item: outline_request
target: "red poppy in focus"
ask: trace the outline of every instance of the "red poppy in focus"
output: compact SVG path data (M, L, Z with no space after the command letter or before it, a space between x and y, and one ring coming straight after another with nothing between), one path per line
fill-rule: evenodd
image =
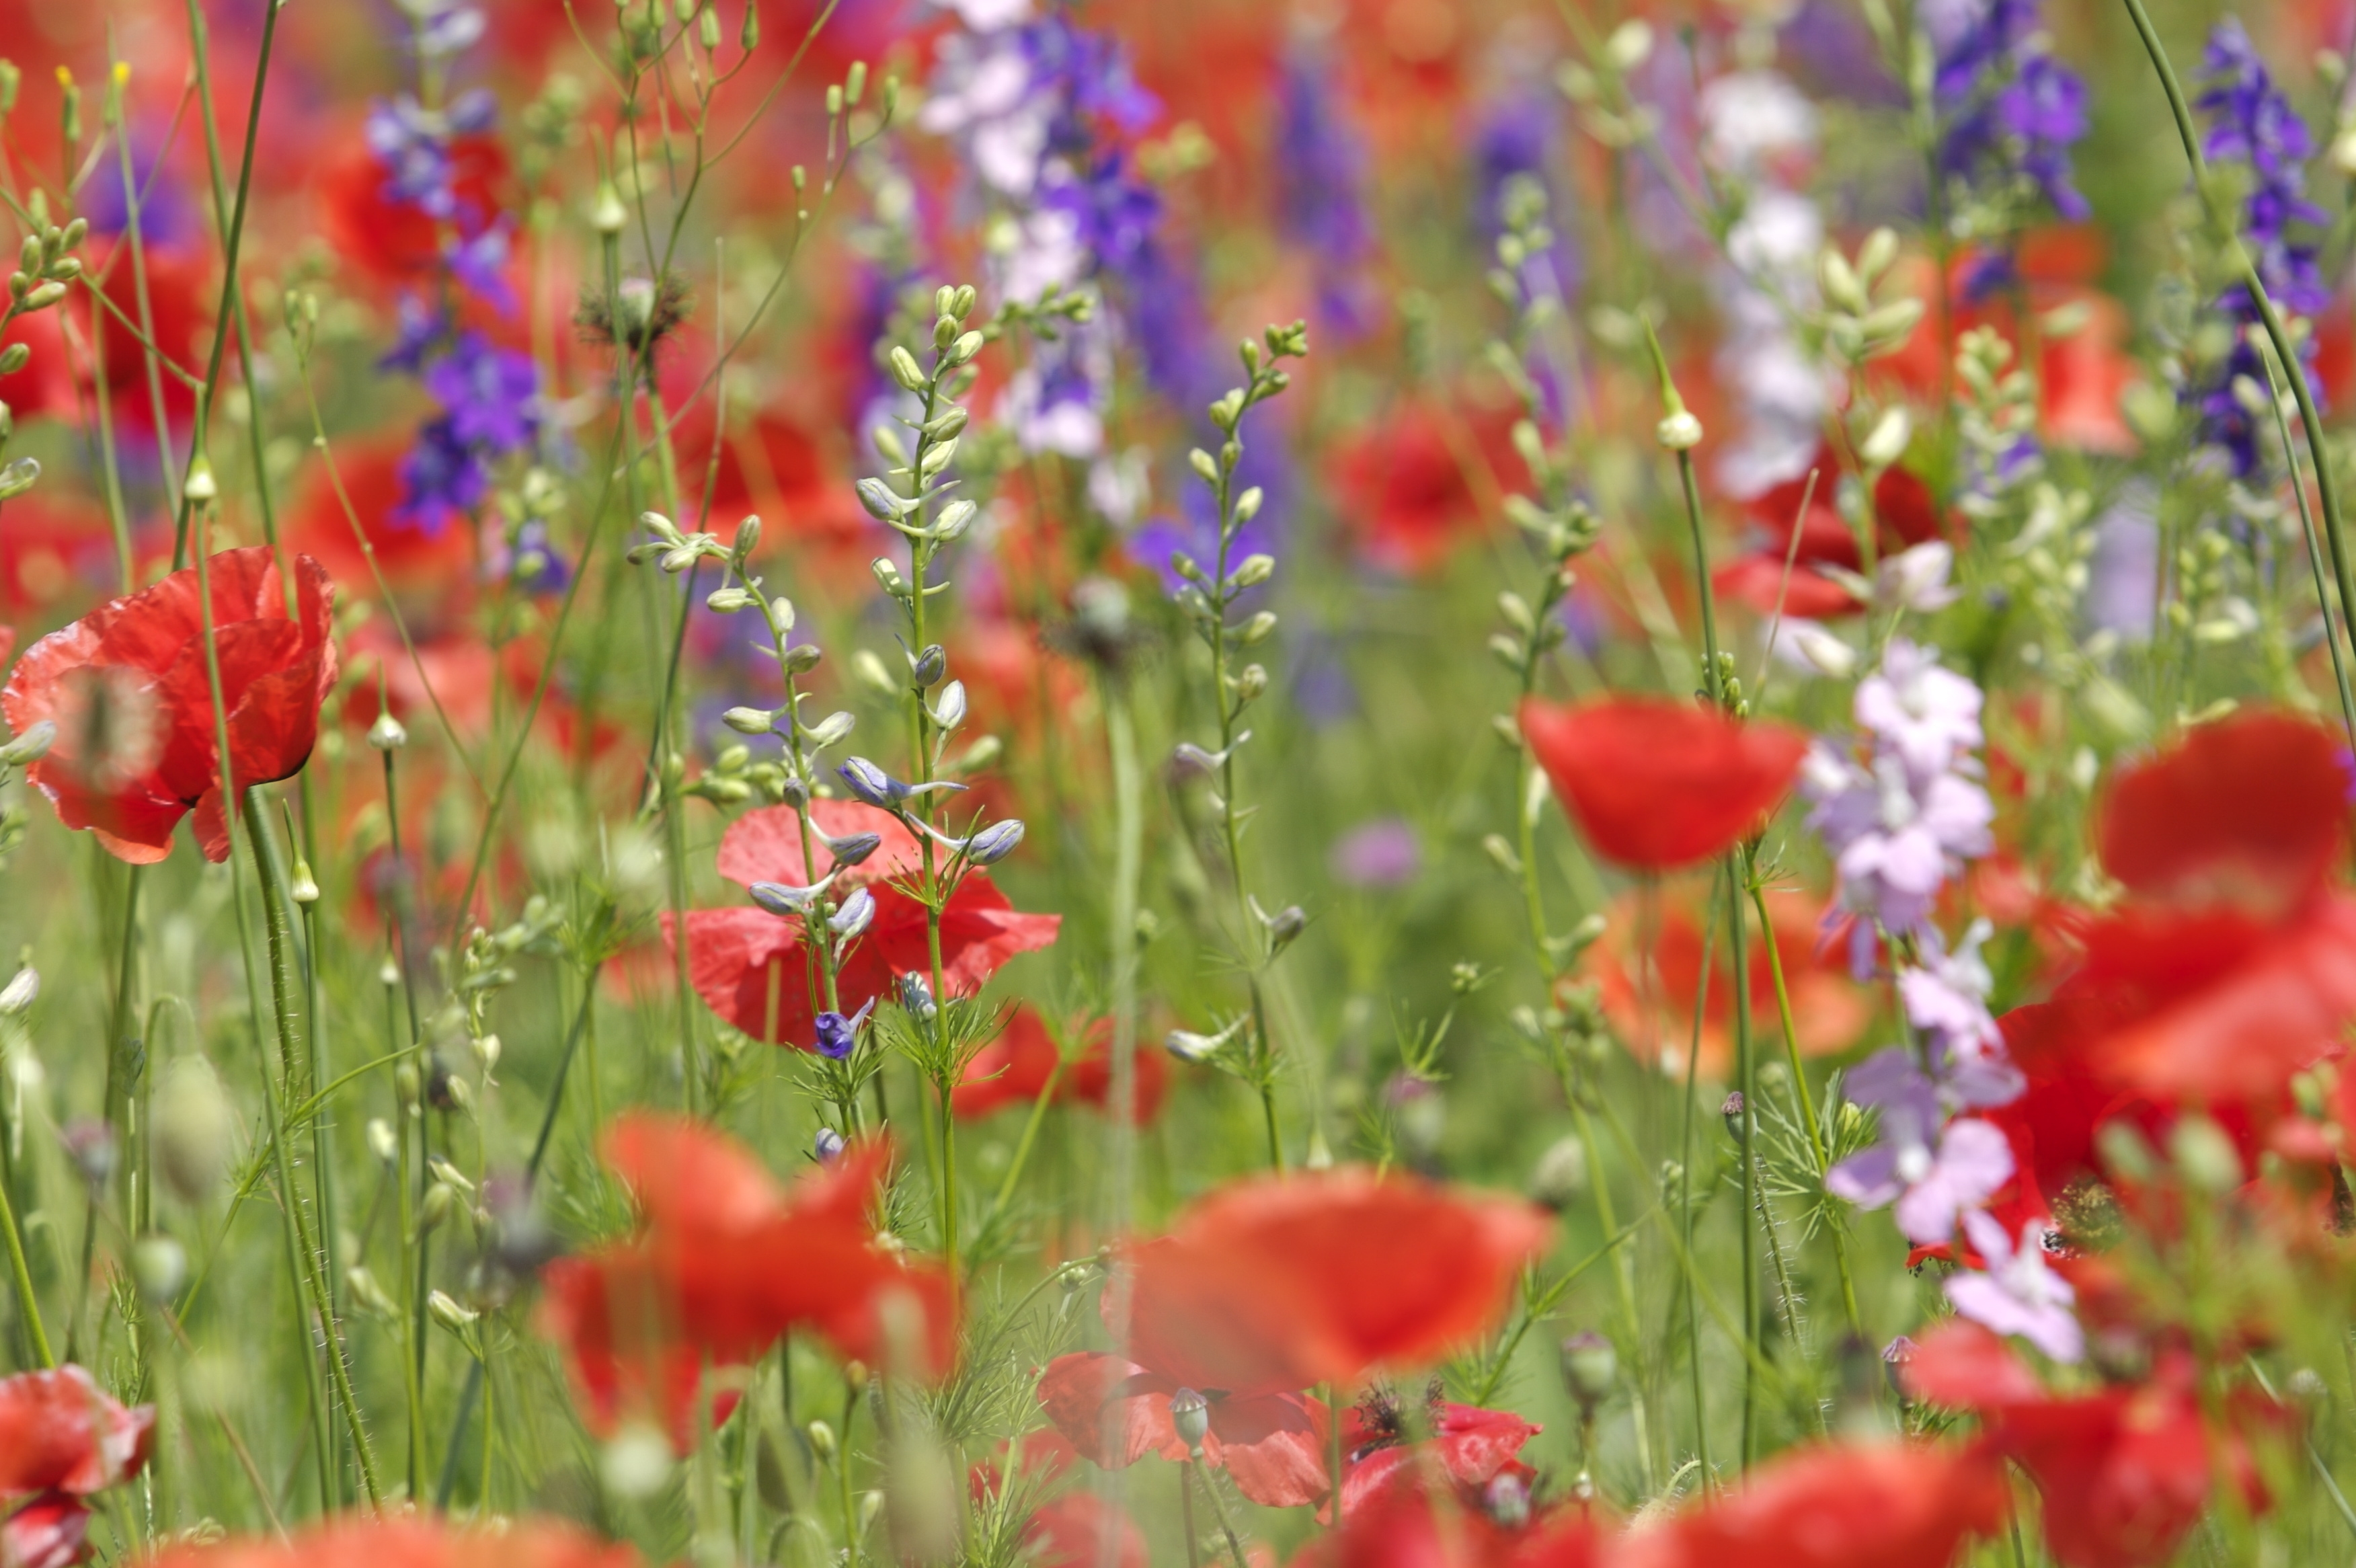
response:
M1415 1442L1394 1393L1376 1391L1344 1412L1343 1506L1346 1518L1395 1490L1418 1488L1429 1474L1428 1462L1433 1459L1469 1507L1477 1506L1488 1487L1503 1475L1515 1478L1526 1498L1536 1473L1517 1456L1523 1446L1544 1429L1512 1412L1429 1399L1420 1425L1429 1440Z
M1570 705L1526 698L1519 711L1523 736L1596 854L1626 870L1664 871L1693 865L1727 850L1754 832L1789 792L1808 746L1807 736L1794 728L1765 721L1739 722L1692 703L1649 698L1608 697Z
M1859 612L1864 604L1824 568L1854 574L1863 569L1857 532L1835 504L1839 472L1834 454L1826 447L1815 459L1816 481L1811 495L1805 474L1776 485L1747 502L1745 508L1760 535L1756 545L1713 575L1715 592L1768 618L1780 611L1786 618L1827 619ZM1873 487L1878 553L1884 555L1948 537L1947 524L1929 487L1908 469L1892 466L1882 473Z
M848 1358L927 1377L946 1369L954 1356L955 1321L948 1278L930 1265L909 1263L878 1244L871 1219L892 1154L883 1141L862 1142L784 1191L742 1147L696 1122L634 1112L618 1119L605 1141L605 1158L637 1197L644 1223L632 1240L550 1263L543 1271L542 1330L567 1345L577 1388L592 1427L605 1432L629 1414L656 1418L685 1451L702 1359L741 1364L795 1326L816 1329Z
M2055 996L2078 1009L2083 1027L2071 1048L2094 1078L2167 1101L2263 1102L2278 1097L2292 1076L2339 1046L2346 1022L2356 1015L2356 901L2330 888L2329 875L2347 845L2347 779L2334 738L2318 725L2285 714L2254 712L2195 730L2173 750L2125 774L2111 789L2097 832L2104 864L2129 888L2129 904L2083 931L2084 960Z
M1628 1535L1614 1556L1615 1568L1945 1568L1955 1560L1965 1541L1997 1530L2009 1512L2010 1499L2000 1459L1984 1446L1906 1442L1878 1444L1820 1445L1788 1454L1756 1469L1735 1489L1688 1508L1657 1528Z
M727 1023L757 1039L812 1049L814 1019L825 1004L812 993L817 979L805 953L802 923L746 907L691 910L687 918L691 978L699 995ZM840 893L864 886L877 901L874 920L838 965L838 993L842 1012L849 1014L892 988L895 976L929 971L926 912L920 904L891 884L916 873L921 862L916 837L890 813L854 802L820 800L809 805L812 829L831 838L874 832L883 844L861 865L844 869L833 886ZM975 871L960 883L943 917L941 935L945 988L953 995L973 994L1009 958L1052 944L1061 917L1017 912L984 872ZM746 887L762 881L805 886L815 881L802 856L800 823L792 807L774 806L748 812L728 827L717 855L720 875ZM671 916L663 915L665 941L674 941Z
M1733 1062L1734 977L1718 908L1668 896L1653 904L1633 898L1622 901L1601 942L1588 950L1582 972L1596 982L1602 1007L1618 1036L1635 1054L1680 1077L1696 1032L1693 1007L1708 952L1708 985L1699 1026L1700 1072L1711 1080L1723 1081ZM1800 1050L1809 1056L1837 1054L1857 1045L1871 1019L1872 1003L1850 977L1841 953L1822 940L1820 902L1794 888L1768 892L1766 900ZM1749 961L1751 1020L1755 1037L1772 1037L1781 1029L1773 972L1755 945ZM1656 907L1657 921L1646 917Z
M1525 471L1509 441L1511 419L1494 414L1466 414L1452 408L1434 409L1417 400L1341 447L1332 471L1341 515L1366 561L1387 570L1410 575L1425 573L1441 562L1459 541L1483 530L1490 508L1471 475L1482 472L1483 489L1519 485Z
M1979 1325L1954 1320L1916 1346L1901 1374L1914 1398L1979 1413L1993 1445L2027 1469L2050 1503L2042 1511L2047 1543L2064 1568L2146 1568L2169 1561L2207 1508L2212 1482L2212 1434L2202 1413L2194 1366L2181 1351L2164 1351L2146 1382L2071 1398L2051 1397L2008 1347ZM2244 1398L2230 1402L2235 1427L2223 1435L2223 1451L2250 1507L2262 1510L2267 1501L2252 1466L2243 1433L2266 1421L2271 1411Z
M12 1510L0 1525L0 1562L25 1568L60 1568L83 1559L88 1520L87 1497L138 1474L147 1459L155 1418L153 1405L126 1408L100 1389L86 1369L70 1364L53 1370L24 1373L0 1380L0 1507Z
M1041 1020L1028 1007L1015 1010L1000 1036L975 1054L951 1100L956 1116L978 1120L1009 1105L1031 1105L1054 1084L1054 1101L1110 1109L1112 1022L1099 1019L1091 1028L1076 1058L1057 1074L1060 1053ZM1159 1110L1167 1086L1168 1067L1161 1051L1142 1045L1135 1051L1135 1098L1130 1119L1139 1125L1151 1121Z
M637 1568L642 1559L632 1546L605 1542L569 1524L527 1520L496 1530L464 1530L438 1519L386 1515L371 1519L353 1517L316 1524L294 1539L243 1540L177 1546L145 1562L147 1568Z
M192 809L198 843L209 859L225 860L230 838L219 789L221 771L198 569L190 567L136 595L116 600L26 650L0 696L0 714L17 734L46 719L58 726L56 744L28 772L70 829L91 829L110 853L132 864L158 863L169 854L172 831ZM337 655L329 636L335 590L324 569L307 556L296 558L293 618L281 577L265 546L217 553L209 563L213 637L230 747L230 772L238 789L289 778L305 765L316 740L319 707L337 679Z

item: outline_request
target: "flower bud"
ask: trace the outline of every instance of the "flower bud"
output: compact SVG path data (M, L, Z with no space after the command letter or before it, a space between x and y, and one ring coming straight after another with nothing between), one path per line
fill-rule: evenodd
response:
M371 1118L366 1126L366 1138L371 1153L383 1164L391 1166L397 1161L399 1151L397 1140L392 1126L381 1118Z
M837 1445L835 1435L830 1424L822 1420L812 1420L807 1429L809 1444L813 1453L822 1462L830 1462L836 1455ZM838 1133L836 1137L839 1144L840 1137Z
M448 1218L456 1203L455 1189L436 1182L428 1187L421 1204L419 1219L420 1234L434 1229Z
M1704 435L1702 424L1690 411L1681 409L1663 418L1656 426L1656 439L1664 449L1677 452L1688 451L1701 444Z
M946 650L938 644L930 644L909 659L912 678L919 688L927 690L940 682L946 673L947 662Z
M191 1056L173 1063L158 1077L150 1117L155 1161L166 1182L182 1200L193 1206L207 1199L232 1157L235 1123L233 1112L213 1068L203 1058Z
M1192 1388L1181 1387L1172 1395L1170 1404L1171 1418L1175 1434L1191 1451L1200 1453L1209 1431L1209 1405L1204 1395Z
M599 1472L606 1488L616 1497L627 1500L642 1499L658 1492L669 1477L674 1461L669 1441L659 1429L642 1421L634 1421L619 1430L605 1447L600 1456Z
M978 866L991 865L1007 857L1020 843L1024 834L1024 825L1021 821L1010 819L996 822L971 836L967 843L965 852L969 862Z
M760 736L772 733L774 729L774 717L768 711L749 707L738 706L730 708L722 714L723 723L735 732L749 736Z
M44 757L54 744L57 734L56 723L45 719L33 724L22 733L0 746L0 768L23 766Z
M368 744L381 752L389 753L405 746L408 738L406 730L388 707L381 707L379 714L367 734Z
M1590 1330L1567 1337L1560 1345L1561 1366L1566 1386L1582 1407L1590 1411L1610 1395L1617 1380L1616 1351L1609 1339Z
M436 1323L454 1333L460 1333L479 1319L481 1313L465 1307L445 1292L436 1289L430 1293L427 1303L427 1311Z
M918 363L905 347L894 345L888 357L890 369L895 381L906 391L913 393L923 392L927 384L927 379Z
M878 557L871 564L871 572L881 588L888 595L894 597L905 597L909 590L906 583L894 563L885 557Z
M201 452L192 457L187 469L183 489L185 497L189 502L200 504L219 499L219 488L211 465Z
M822 1165L831 1164L841 1155L846 1145L845 1140L841 1133L830 1127L821 1127L814 1137L813 1156Z
M838 938L847 940L862 935L872 925L877 910L876 900L867 888L858 888L852 893L828 921L829 928Z
M133 1277L145 1299L153 1303L165 1303L177 1296L187 1278L187 1254L177 1240L168 1235L155 1233L142 1237L133 1245L131 1262Z
M0 987L0 1017L22 1017L28 1012L39 993L40 984L38 972L29 965L18 970L5 987Z
M1883 413L1858 447L1858 457L1869 469L1888 468L1903 456L1912 436L1912 420L1905 407L1893 406Z

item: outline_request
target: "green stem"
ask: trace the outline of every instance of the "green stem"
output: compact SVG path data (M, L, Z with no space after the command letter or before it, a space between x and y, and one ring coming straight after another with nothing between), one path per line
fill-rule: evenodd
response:
M27 1333L35 1354L45 1369L56 1368L57 1362L46 1333L29 1271L15 1208L12 1171L0 1172L0 1236L5 1236L11 1271Z
M296 989L292 928L286 907L286 875L281 849L266 821L259 785L246 789L243 802L249 835L256 849L263 907L274 1012L282 1060L282 1093L290 1109L310 1098L305 1077L305 1058L296 1041L294 1016ZM372 1508L382 1498L373 1455L351 1386L344 1340L321 1270L320 1252L311 1233L300 1190L294 1185L283 1130L273 1140L273 1160L283 1197L290 1206L304 1263L302 1281L324 1340L333 1393L349 1430L364 1490ZM331 1426L321 1426L322 1453L332 1466Z

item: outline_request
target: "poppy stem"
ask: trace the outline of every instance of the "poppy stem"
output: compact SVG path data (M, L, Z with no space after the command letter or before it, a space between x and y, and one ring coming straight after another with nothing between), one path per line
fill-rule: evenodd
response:
M844 1530L845 1547L844 1568L859 1568L859 1527L851 1472L851 1437L859 1402L857 1388L847 1386L841 1438L835 1455Z
M1802 1060L1790 994L1762 884L1755 877L1755 856L1745 855L1751 867L1750 891L1764 939L1762 945L1774 990L1789 1069L1800 1117L1805 1127L1820 1183L1831 1164ZM1850 1334L1863 1343L1866 1336L1851 1267L1847 1252L1845 1230L1837 1223L1827 1224Z
M1202 1448L1194 1449L1194 1457L1186 1462L1189 1472L1201 1471L1200 1479L1205 1494L1209 1500L1233 1559L1234 1568L1250 1568L1215 1485L1201 1462Z
M9 1168L0 1169L0 1233L5 1239L25 1330L36 1356L45 1369L53 1369L57 1364L43 1325L39 1306L29 1273L14 1202L14 1162L5 1159L5 1140L0 1140L0 1161Z
M1194 1466L1191 1458L1181 1463L1182 1527L1186 1547L1188 1568L1200 1568L1199 1541L1194 1507Z
M1329 1472L1329 1496L1331 1507L1330 1531L1339 1534L1344 1526L1344 1433L1342 1387L1339 1383L1329 1383L1326 1390L1328 1419L1327 1455Z

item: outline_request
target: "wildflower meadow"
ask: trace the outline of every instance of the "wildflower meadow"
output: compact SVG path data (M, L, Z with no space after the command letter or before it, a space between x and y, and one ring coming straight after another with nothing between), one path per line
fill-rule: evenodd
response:
M2356 1563L2356 0L0 0L0 223L16 253L0 320L0 1568L2145 1568Z

